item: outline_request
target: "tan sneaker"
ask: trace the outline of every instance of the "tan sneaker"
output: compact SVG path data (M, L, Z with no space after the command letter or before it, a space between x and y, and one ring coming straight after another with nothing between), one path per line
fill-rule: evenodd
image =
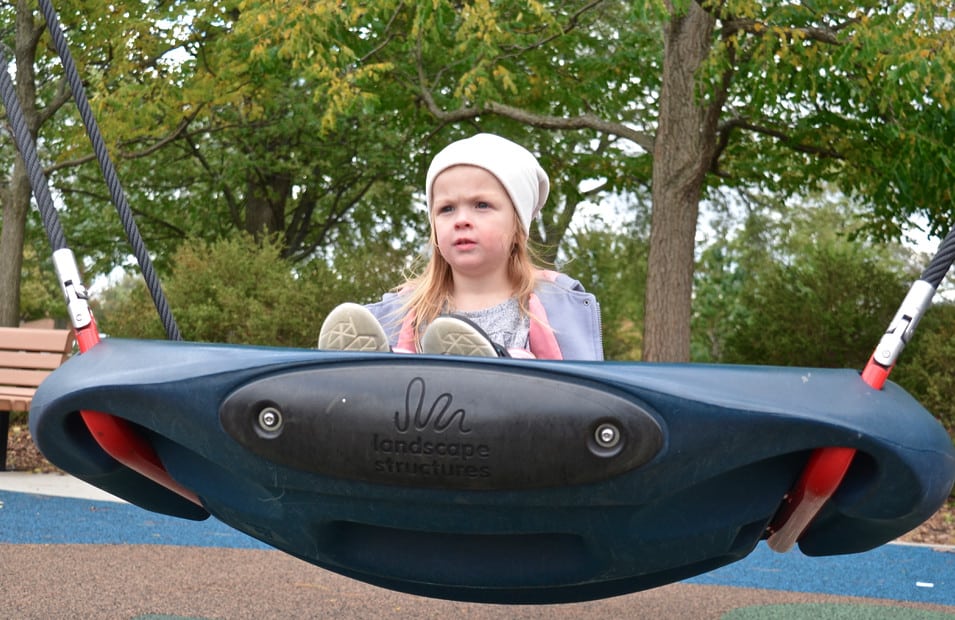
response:
M423 335L421 341L422 352L428 354L495 357L509 357L506 350L492 342L485 332L475 323L464 317L445 315L437 318L428 326Z
M361 305L353 303L344 303L333 309L326 318L322 325L318 342L318 348L325 350L359 351L364 352L390 352L390 348L387 335L381 325L371 312Z

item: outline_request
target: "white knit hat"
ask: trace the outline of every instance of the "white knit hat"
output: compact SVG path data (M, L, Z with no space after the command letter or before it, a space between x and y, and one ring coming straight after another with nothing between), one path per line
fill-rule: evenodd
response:
M525 232L529 232L531 222L539 213L549 195L549 179L533 154L522 146L494 134L482 133L449 144L434 157L427 173L426 182L426 192L429 220L432 212L432 188L435 178L445 169L458 165L471 165L485 169L498 179L508 194L524 227Z

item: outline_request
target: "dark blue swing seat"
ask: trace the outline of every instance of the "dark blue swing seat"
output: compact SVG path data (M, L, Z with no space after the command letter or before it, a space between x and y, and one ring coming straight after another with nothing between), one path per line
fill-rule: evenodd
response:
M479 602L544 603L586 600L638 591L693 576L743 558L754 549L815 448L835 446L858 450L842 485L798 541L809 556L862 552L892 540L929 518L946 499L955 480L955 449L941 425L901 388L889 382L881 391L868 387L856 371L799 368L536 361L350 353L258 347L111 339L68 361L41 385L34 399L29 424L39 448L59 468L146 509L194 520L212 515L247 534L316 565L372 584L421 595ZM127 468L101 450L80 417L79 410L101 412L126 421L153 449L171 478L194 493L201 506Z

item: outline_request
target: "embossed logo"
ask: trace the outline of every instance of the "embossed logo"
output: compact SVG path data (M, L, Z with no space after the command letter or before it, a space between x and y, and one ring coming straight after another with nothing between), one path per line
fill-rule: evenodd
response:
M455 408L453 394L443 391L429 404L425 379L416 376L408 383L404 397L404 410L394 412L394 428L398 435L373 433L371 449L375 455L374 470L379 473L415 477L439 477L448 479L473 478L487 478L491 476L490 460L491 450L488 444L467 439L473 429L468 425L464 408Z
M458 430L462 433L469 433L470 429L465 426L466 412L462 409L451 410L454 396L447 392L439 395L425 414L426 387L424 379L416 376L408 385L405 396L405 410L403 414L399 411L395 412L395 427L399 432L404 433L411 429L413 424L414 431L422 431L430 428L437 432L442 432L448 428L457 420L458 424Z

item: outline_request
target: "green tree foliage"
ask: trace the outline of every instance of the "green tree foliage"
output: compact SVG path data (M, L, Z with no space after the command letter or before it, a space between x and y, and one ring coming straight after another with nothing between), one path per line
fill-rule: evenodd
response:
M768 218L765 211L748 213L737 235L727 238L720 235L702 252L694 301L695 353L699 361L861 368L867 361L917 273L907 264L908 254L898 246L869 242L853 234L860 228L859 218L837 198L820 196L812 208L781 207L776 216Z
M51 318L60 322L64 325L68 324L67 310L52 262L51 254L44 243L25 246L24 254L19 320L23 322Z
M698 202L717 186L801 192L827 181L873 204L871 228L890 236L911 213L926 214L939 229L945 227L951 204L952 102L948 86L955 63L950 3L931 1L861 7L836 0L810 3L736 1L728 2L485 2L471 3L387 1L363 5L317 0L278 12L273 3L245 3L235 28L256 41L250 52L255 62L271 62L277 57L301 68L304 81L316 84L330 115L388 101L405 111L426 109L449 139L463 128L505 128L540 152L548 163L563 162L586 178L606 178L616 189L645 190L652 177L654 220L651 241L647 310L650 358L685 357ZM558 176L558 193L569 197L575 184L571 174ZM531 132L515 130L514 123L537 129ZM540 129L562 131L557 139Z
M571 3L521 2L456 4L445 2L377 2L359 6L323 1L296 4L278 12L271 3L243 3L235 27L236 36L252 41L250 66L278 62L290 65L325 113L321 120L328 131L339 117L358 113L375 124L408 123L413 130L404 150L396 154L415 171L414 185L419 187L429 157L449 141L480 130L500 132L538 152L553 181L553 197L534 236L551 248L557 248L583 195L580 182L595 178L602 182L587 193L645 186L650 170L623 154L634 145L611 133L600 134L593 125L602 110L616 119L637 117L621 110L641 106L633 98L652 98L652 84L627 84L626 72L607 55L607 48L635 59L638 48L648 53L659 45L646 37L643 25L634 24L643 37L628 34L618 43L616 24L632 15L625 3ZM563 115L574 115L585 106L593 112L571 132L558 135L540 131L540 127L564 122ZM526 113L500 114L479 108L512 98L526 104ZM627 136L648 148L647 135L630 129ZM539 123L528 115L549 114ZM574 57L580 66L564 61ZM596 16L594 6L604 4Z
M885 264L877 253L860 246L848 244L832 244L809 248L792 264L775 264L742 287L739 302L746 310L735 317L725 343L724 361L742 363L839 368L864 366L890 321L907 288L901 274Z
M164 258L187 236L216 237L234 228L282 237L284 256L313 260L325 246L390 234L413 219L410 204L430 155L449 140L477 130L499 131L533 148L554 178L554 198L535 237L559 248L587 180L599 180L598 191L652 192L654 209L648 269L644 354L651 359L686 359L688 352L691 293L698 202L719 187L798 193L828 181L869 206L871 229L890 237L911 213L927 215L934 230L946 228L952 208L952 104L950 84L955 68L951 3L935 0L862 6L837 0L802 3L735 0L720 3L606 0L470 2L384 0L372 3L195 0L190 2L66 3L62 10L111 148L121 160L146 232L162 243L155 251ZM71 224L89 229L80 242L97 243L103 191L88 183L96 175L65 166L55 181L78 211ZM79 125L63 120L43 137L73 165L85 157L75 139ZM101 249L97 269L118 258Z
M323 122L325 100L316 101L315 87L302 79L300 70L278 57L249 59L252 42L236 24L241 11L218 2L169 2L152 8L155 24L153 38L166 44L148 47L132 75L92 80L96 112L107 119L101 126L115 157L141 232L147 239L161 270L184 238L216 239L233 231L246 231L257 238L274 237L282 243L282 255L300 263L315 259L329 248L376 242L376 238L404 239L392 231L421 225L411 199L410 169L399 160L408 147L408 124L385 110L379 118L370 107ZM67 229L76 232L76 252L90 260L93 273L104 273L123 258L125 243L95 169L83 168L62 179L64 196L71 208L64 216ZM123 36L140 37L138 31L127 31Z
M402 268L406 265L403 254L389 247L364 248L357 252L340 256L330 265L320 261L313 262L304 270L296 270L289 260L282 258L282 244L275 242L257 242L245 233L217 241L192 240L182 245L172 260L172 272L165 287L171 308L185 339L196 341L310 347L315 345L321 323L328 311L342 301L369 301L400 282ZM143 284L135 279L112 288L97 304L96 311L101 331L117 337L163 338L163 330ZM366 275L362 278L352 277L360 270Z
M189 9L184 2L160 3L132 2L104 3L81 0L66 0L54 3L74 59L89 92L91 102L116 158L143 156L178 134L165 123L180 124L179 107L170 101L167 85L174 85L163 57L173 47L177 29L172 26ZM83 125L70 102L71 92L36 1L0 2L0 43L14 73L17 95L29 130L37 139L39 153L54 186L54 195L80 207L86 201L107 205L101 175L92 163ZM0 141L0 194L3 204L0 244L0 324L13 323L19 306L19 277L24 245L31 246L38 240L47 243L38 224L39 216L30 209L30 188L12 141ZM105 251L101 247L117 247L117 234L104 238L98 229L67 228L67 240L83 239L91 247L100 242L97 252L117 259L112 265L100 264L104 273L123 260L124 254ZM173 117L168 114L170 104L177 111Z
M724 215L711 222L712 240L702 248L696 271L696 280L694 288L692 327L692 357L693 361L710 362L723 360L726 339L732 327L745 310L741 303L741 296L746 285L757 273L775 260L772 254L778 232L768 214L769 205L761 204L756 208L749 204L742 222Z
M567 253L573 257L561 266L561 271L581 281L597 298L601 308L603 344L606 360L639 361L641 354L644 292L648 249L647 232L632 225L618 230L604 225L586 227L569 235Z

